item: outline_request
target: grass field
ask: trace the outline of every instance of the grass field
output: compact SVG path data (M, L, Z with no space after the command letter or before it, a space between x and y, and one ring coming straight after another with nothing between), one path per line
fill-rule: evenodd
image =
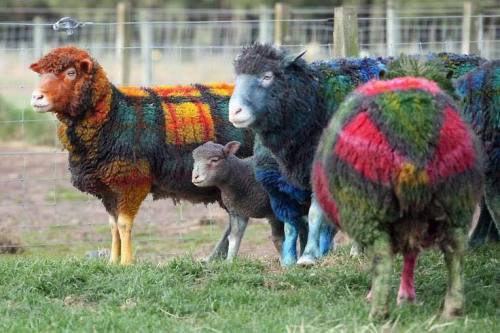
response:
M401 260L397 262L391 283L393 291L391 303L392 315L388 321L373 324L367 320L369 306L363 299L369 287L369 273L364 259L349 258L346 247L328 258L321 266L310 269L295 268L283 271L276 262L264 262L253 259L240 259L231 264L221 262L202 264L188 257L178 258L158 266L149 262L140 262L132 267L111 266L102 261L87 261L75 258L51 259L18 256L0 257L0 332L277 332L476 332L500 332L500 246L488 246L469 252L466 259L466 316L453 322L442 322L437 317L446 287L445 269L439 252L427 252L419 263L416 278L419 305L395 306L395 298L398 284L397 275L401 267Z

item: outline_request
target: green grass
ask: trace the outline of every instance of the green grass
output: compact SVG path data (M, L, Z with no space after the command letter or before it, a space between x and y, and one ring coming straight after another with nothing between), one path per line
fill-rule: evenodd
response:
M315 332L319 331L342 332L500 332L500 276L500 246L482 248L468 254L466 260L466 316L453 322L440 322L436 317L446 288L446 274L440 255L434 252L425 254L420 261L416 278L419 301L424 304L397 308L394 301L398 280L395 272L391 281L393 289L391 305L392 313L389 322L371 323L367 320L369 306L363 300L369 286L369 275L363 260L350 258L345 249L328 259L324 265L311 269L296 268L284 271L277 267L275 263L264 263L256 260L240 259L232 264L221 262L204 265L185 257L173 260L164 265L141 262L132 267L111 266L102 261L86 261L74 258L48 259L29 257L0 257L0 332L147 332ZM394 270L398 272L402 265L399 260Z

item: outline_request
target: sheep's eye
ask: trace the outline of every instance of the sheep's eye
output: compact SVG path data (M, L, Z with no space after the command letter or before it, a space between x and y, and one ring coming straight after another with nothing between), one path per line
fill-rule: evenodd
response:
M268 81L272 80L273 76L273 73L271 72L267 72L263 75L262 80L264 81Z
M76 71L75 69L71 69L67 71L66 74L68 77L72 78L76 77Z
M210 161L211 163L215 163L219 161L221 159L217 157L213 157L215 158L211 158Z

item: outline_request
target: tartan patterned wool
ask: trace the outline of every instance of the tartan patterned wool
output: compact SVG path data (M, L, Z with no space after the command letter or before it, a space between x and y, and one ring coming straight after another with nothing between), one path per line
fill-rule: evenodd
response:
M402 252L405 260L398 301L413 301L415 297L413 281L413 270L418 254L423 248L436 244L443 250L450 274L450 283L443 314L450 317L463 311L463 296L462 261L467 229L482 190L483 174L479 142L462 117L454 102L434 82L421 78L403 77L385 81L372 81L356 89L341 105L323 134L314 162L312 180L314 191L322 208L332 220L358 242L366 247L373 260L374 274L370 296L372 303L371 315L378 316L387 314L388 278L390 271L392 253Z

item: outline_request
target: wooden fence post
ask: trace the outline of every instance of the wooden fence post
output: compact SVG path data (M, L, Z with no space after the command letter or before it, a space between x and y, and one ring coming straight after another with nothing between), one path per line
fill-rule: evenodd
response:
M142 82L144 86L149 86L152 84L153 78L152 49L153 39L152 30L152 26L150 22L150 16L149 14L151 9L147 8L148 9L141 9L139 13L140 21L141 21L140 28L140 33L141 55L142 62L143 74Z
M128 2L121 2L117 4L117 16L116 39L116 55L117 61L119 65L118 72L118 85L128 85L130 78L130 48L129 50L131 36L130 32L131 28L129 24L125 24L130 20L130 6Z
M272 43L272 34L271 17L271 13L268 7L263 5L259 6L259 42L262 43Z
M357 11L355 7L335 7L334 14L333 51L334 57L355 57L359 55L358 30Z
M290 6L286 4L279 2L275 4L275 13L274 36L274 43L278 46L285 44L290 41L291 38L289 34L289 28L291 16Z
M390 56L395 56L398 51L398 47L401 41L400 38L400 26L399 21L397 4L395 3L399 0L387 0L386 5L386 33L387 55Z
M40 58L43 54L43 49L45 42L45 38L43 22L43 18L39 16L35 16L33 19L33 39L34 57L36 58Z

